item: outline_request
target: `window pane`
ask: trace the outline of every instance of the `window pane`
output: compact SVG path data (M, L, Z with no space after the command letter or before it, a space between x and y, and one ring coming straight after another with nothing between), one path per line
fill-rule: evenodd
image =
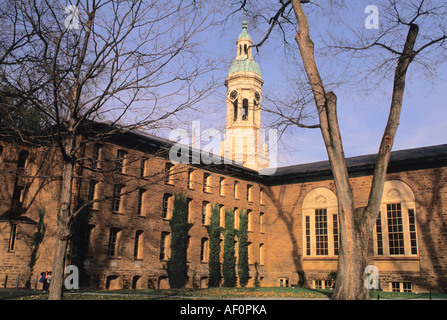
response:
M311 255L311 244L310 227L310 216L306 216L305 219L306 244L306 253L307 255Z
M327 220L327 209L315 209L315 224L316 246L316 255L328 255L328 243Z
M379 255L383 255L383 238L382 231L381 218L381 214L380 211L376 222L376 226L377 244L377 254Z
M395 204L387 204L388 227L389 241L389 245L390 255L397 255L404 254L404 241L402 220L401 207L401 203Z
M411 250L411 254L412 254L416 255L418 252L417 248L416 229L415 216L413 208L408 210L409 226L410 238Z

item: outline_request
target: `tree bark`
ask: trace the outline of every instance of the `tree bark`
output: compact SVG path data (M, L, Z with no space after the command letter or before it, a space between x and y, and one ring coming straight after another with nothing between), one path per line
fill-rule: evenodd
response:
M319 115L320 127L332 170L338 203L340 240L340 248L338 262L336 283L332 299L348 300L369 299L368 291L364 284L365 276L364 272L368 262L368 243L378 216L391 149L398 126L403 100L406 73L409 65L414 58L414 45L418 32L418 26L414 24L410 25L404 49L399 58L395 73L392 99L389 116L378 153L367 207L355 209L353 193L349 178L337 116L337 106L336 95L331 92L326 93L314 57L314 44L310 37L308 22L299 0L292 0L292 4L298 24L299 30L295 38L297 42Z
M68 244L71 234L70 225L72 220L71 211L71 202L72 190L73 172L74 166L72 162L65 159L64 163L62 176L61 195L60 207L57 216L57 225L55 251L53 261L53 271L52 269L53 276L51 282L48 300L61 300L63 296L64 275L66 255ZM71 150L74 143L74 138L70 138L67 144L66 150Z

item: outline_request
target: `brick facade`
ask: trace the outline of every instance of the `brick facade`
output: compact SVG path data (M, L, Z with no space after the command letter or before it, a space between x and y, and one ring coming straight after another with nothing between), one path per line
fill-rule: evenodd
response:
M193 225L189 232L190 238L188 251L189 277L188 286L206 287L209 274L207 261L201 261L202 239L209 236L202 222L202 206L204 201L212 204L217 203L226 208L250 209L250 286L254 279L254 262L260 262L259 274L262 286L296 285L304 281L305 286L317 288L330 285L337 267L335 211L331 194L335 192L333 182L327 169L308 168L304 165L281 169L273 176L260 176L254 171L234 165L174 165L169 181L165 180L165 171L168 161L159 140L141 135L128 134L127 138L113 140L102 144L97 150L91 143L82 150L85 160L83 169L77 168L77 177L74 182L74 202L91 197L100 200L92 206L93 215L90 225L89 247L85 265L89 286L108 289L129 288L168 288L167 274L164 268L165 260L160 258L162 235L170 232L169 220L163 217L164 197L182 191L190 200L190 221ZM0 286L15 287L19 276L19 286L23 287L30 276L32 287L39 273L52 268L58 198L60 194L60 171L57 151L49 148L34 149L1 141L2 151L0 158L0 247ZM403 228L414 228L405 232L405 254L378 254L378 234L371 241L371 263L378 267L381 288L390 292L394 283L411 283L411 289L418 292L428 290L445 291L447 287L447 169L445 146L440 146L427 161L420 153L408 151L412 157L391 162L387 180L390 184L389 193L384 198L384 211L388 208L385 202L397 192L392 186L402 183L410 189L400 190L402 214L404 219ZM369 161L361 165L349 165L356 206L365 205L371 180ZM327 242L328 254L315 249L315 240L305 237L315 232L318 217L309 216L322 209L308 207L307 202L310 198L327 211L319 211L327 216L327 234L322 243ZM39 256L32 275L28 266L39 209L45 209L46 233L39 250ZM119 206L113 203L114 186L122 186ZM24 168L19 168L19 153L25 149L28 153ZM116 170L118 154L124 155L122 173ZM405 192L413 194L415 200L406 204ZM115 232L113 253L110 248L111 232ZM207 189L203 186L205 173L210 176ZM136 256L135 242L139 235L138 255ZM408 247L414 245L413 238L418 243L413 252ZM20 188L24 194L13 194ZM384 251L390 251L386 240ZM239 193L235 198L236 181Z

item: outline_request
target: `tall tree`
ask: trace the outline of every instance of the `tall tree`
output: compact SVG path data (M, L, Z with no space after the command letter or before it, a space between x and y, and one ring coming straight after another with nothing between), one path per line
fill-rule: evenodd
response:
M238 252L239 250L238 259L238 272L239 282L241 287L245 287L248 283L249 279L249 267L248 244L248 217L246 209L240 209L240 223L238 233L237 232L238 238Z
M380 20L383 24L379 31L368 36L363 32L356 32L357 43L337 42L330 47L341 52L349 52L348 60L358 55L362 59L368 50L381 50L380 54L375 55L377 67L367 74L378 73L382 80L389 71L393 69L392 94L387 121L378 150L367 204L362 206L355 202L353 191L349 178L337 114L337 95L326 87L315 57L312 27L308 20L308 14L313 4L304 5L308 0L298 0L280 1L269 19L262 11L270 11L272 4L247 1L241 1L240 9L252 14L254 18L267 22L269 26L265 36L259 43L254 45L258 49L273 33L274 27L278 25L286 42L288 37L286 24L292 25L301 60L316 110L317 124L307 125L302 123L302 100L292 113L287 113L281 104L277 104L277 114L286 120L286 126L293 125L320 129L332 171L338 200L340 244L337 275L333 299L369 299L368 291L364 285L365 271L368 259L368 245L379 211L389 159L399 123L403 104L408 68L419 57L418 64L425 66L424 59L434 59L427 61L438 63L445 62L447 31L441 22L447 14L447 6L444 2L419 0L406 1L386 0L377 3L380 11ZM327 44L335 37L330 34L324 34L322 43ZM331 1L330 6L340 5ZM336 55L332 52L331 59ZM316 3L318 8L324 8Z
M207 226L208 233L209 237L209 287L219 287L221 282L222 275L220 259L221 253L220 237L222 231L220 225L220 207L217 203L212 206L212 212L209 226Z
M222 267L223 281L224 279L223 286L226 287L235 287L237 280L236 273L235 240L234 217L234 213L232 209L225 209L225 225L224 242L223 263Z
M187 200L185 195L178 192L175 196L172 217L170 221L171 233L171 255L167 263L167 270L169 282L171 288L183 288L187 282L188 276L187 254L188 244L188 234L189 230L192 226L192 224L188 223L188 215Z
M101 141L113 134L130 131L137 128L152 129L166 125L169 119L206 97L213 83L197 83L197 79L212 70L211 64L196 54L197 37L210 23L209 15L212 10L212 3L199 1L116 1L112 0L88 1L76 1L66 8L60 1L27 0L21 1L7 0L0 4L0 21L5 31L0 36L0 68L1 84L13 92L15 97L39 112L52 129L47 131L46 141L52 141L60 153L61 187L60 201L56 213L57 221L52 288L48 298L52 300L61 299L67 246L72 233L70 226L74 218L83 208L74 209L73 198L73 185L76 169L82 162L81 150L87 144ZM99 132L91 129L91 123L100 121L108 123ZM33 143L34 135L19 135L22 140Z

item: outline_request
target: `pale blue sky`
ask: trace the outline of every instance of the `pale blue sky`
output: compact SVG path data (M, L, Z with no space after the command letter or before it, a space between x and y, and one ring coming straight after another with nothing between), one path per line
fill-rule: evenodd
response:
M415 64L410 67L408 75L401 121L394 144L393 150L403 149L447 143L447 64L436 66L435 75L424 75L424 71ZM341 85L335 89L338 99L338 113L346 157L376 152L386 123L391 97L392 82L388 79L383 81L382 85L374 90L363 92L349 86L345 87ZM320 131L316 129L297 129L286 131L278 150L278 162L281 166L315 161L326 160L327 157ZM263 93L287 87L284 71L297 66L286 64L284 51L280 46L277 39L271 39L254 58L261 67L264 82ZM228 61L228 67L235 54L235 42L241 30L240 20L242 15L234 15L226 24L221 26L220 34L208 43L219 56ZM341 19L351 27L363 28L363 20L367 17L363 10L369 3L365 1L357 1ZM223 84L227 69L222 72L222 87L214 102L218 106L216 114L206 116L211 124L221 122L220 126L224 126L225 108L225 88ZM249 25L248 31L255 42L259 40L265 30L261 27L255 28ZM326 64L330 57L326 56L317 61ZM294 34L290 33L288 41L295 45L293 38ZM324 71L331 70L331 66L327 68L323 67L321 72L324 79ZM309 21L315 24L326 23L319 21ZM265 103L262 107L269 107Z
M356 78L365 68L361 63L368 64L369 60L354 62L344 75L343 71L345 59L349 59L349 54L340 57L338 62L329 55L321 56L316 52L321 74L327 82L344 79L351 83L339 85L334 90L338 97L338 114L346 157L376 153L387 118L391 99L392 79L393 69L388 78L381 80L381 74L372 77L371 81L355 84ZM408 75L401 121L394 144L393 150L413 148L447 143L446 125L447 121L447 67L445 63L429 69L433 74L429 74L417 64L413 62ZM191 118L201 121L202 130L206 128L224 129L226 106L225 100L226 90L224 83L231 62L236 55L235 42L241 31L241 23L244 18L242 14L237 13L221 24L208 31L208 40L204 43L203 52L223 61L221 70L216 70L215 77L220 78L222 84L217 93L196 107L200 110ZM279 97L287 98L289 87L285 74L300 74L299 64L294 63L289 52L285 52L279 33L272 33L272 39L267 41L255 58L261 69L264 82L263 95L273 92ZM281 166L325 160L327 156L319 129L305 129L293 128L284 134L278 148L278 164ZM352 39L351 30L373 36L382 30L365 30L363 24L366 16L364 9L370 2L359 0L350 5L349 10L341 11L335 22L317 11L308 15L315 38L316 51L323 45L319 41L314 29L319 29L320 33L332 29L334 33ZM249 23L248 30L254 42L259 41L266 30L264 25L253 25ZM374 83L381 83L373 90L361 91L363 87ZM289 32L287 40L295 47L294 32ZM268 109L268 105L264 100L263 107ZM425 31L421 25L421 35ZM381 21L380 27L387 21ZM263 119L267 118L264 111Z

